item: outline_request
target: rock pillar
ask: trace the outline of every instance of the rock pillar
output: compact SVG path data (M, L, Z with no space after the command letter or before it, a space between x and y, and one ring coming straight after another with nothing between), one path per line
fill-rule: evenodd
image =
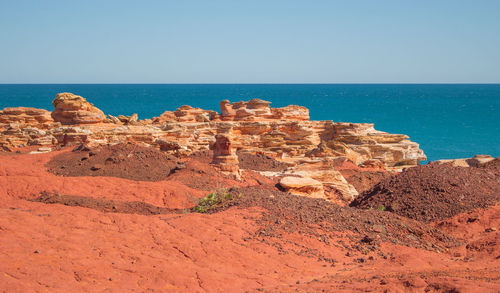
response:
M219 132L215 137L216 140L213 146L213 159L211 163L223 173L227 175L234 176L238 181L241 177L240 175L238 158L232 146L231 139L232 141L232 133L231 128L222 128Z

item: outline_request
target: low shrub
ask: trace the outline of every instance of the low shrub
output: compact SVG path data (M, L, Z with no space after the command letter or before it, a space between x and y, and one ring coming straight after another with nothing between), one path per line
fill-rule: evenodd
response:
M194 207L192 209L193 212L204 213L220 208L227 206L232 202L238 198L241 197L241 193L237 194L237 195L230 193L227 190L223 189L212 193L199 200L198 204Z

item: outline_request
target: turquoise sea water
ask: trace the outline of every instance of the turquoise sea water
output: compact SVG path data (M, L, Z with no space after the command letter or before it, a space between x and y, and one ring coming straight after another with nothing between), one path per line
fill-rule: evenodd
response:
M219 100L228 99L232 102L257 98L271 101L274 108L294 104L309 107L312 120L329 120L347 122L366 122L375 123L376 129L393 133L401 133L409 135L412 140L418 142L427 155L429 160L469 157L475 154L489 154L496 157L500 155L500 84L481 85L477 84L450 85L386 84L213 84L74 84L48 84L44 85L0 85L0 109L5 107L28 106L53 110L51 103L57 92L71 92L84 97L108 114L121 114L128 115L137 113L141 119L157 116L167 110L173 110L185 104L206 109L219 110Z

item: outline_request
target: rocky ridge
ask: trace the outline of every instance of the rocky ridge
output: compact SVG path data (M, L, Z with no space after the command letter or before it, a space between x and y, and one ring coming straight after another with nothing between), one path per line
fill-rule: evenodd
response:
M281 108L271 108L269 102L258 99L242 102L231 103L227 100L222 101L220 114L214 111L184 106L172 112L168 111L153 119L139 120L136 114L129 117L120 115L116 117L109 115L107 119L103 112L80 96L67 93L62 93L57 95L53 103L55 110L51 112L42 109L26 108L6 108L0 112L0 147L5 150L32 145L38 146L87 144L93 146L131 142L146 146L151 146L179 157L183 157L198 151L212 149L218 140L227 140L232 150L254 154L262 154L273 158L290 166L284 173L272 175L282 176L289 175L316 180L324 185L325 198L330 199L338 196L350 202L358 193L332 166L338 158L343 158L363 167L376 167L383 170L400 170L404 167L418 165L419 161L427 159L417 143L410 141L406 135L388 133L375 130L373 124L365 123L336 123L332 121L310 121L308 108L293 105ZM232 153L214 157L214 163L223 165L220 169L237 177L237 157ZM230 132L221 137L221 130L230 129ZM324 192L316 189L315 197Z

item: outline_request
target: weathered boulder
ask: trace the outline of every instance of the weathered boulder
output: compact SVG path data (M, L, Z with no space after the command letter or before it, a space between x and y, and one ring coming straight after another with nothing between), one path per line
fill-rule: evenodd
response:
M110 123L119 124L132 125L136 125L140 124L138 121L138 116L135 112L133 115L129 116L124 115L120 115L116 116L108 115L109 120Z
M292 193L290 194L305 196L315 198L324 198L324 192L322 183L316 180L309 177L300 177L288 176L280 179L279 185L286 191Z
M176 117L173 111L166 111L163 113L158 117L153 117L152 120L153 123L162 124L166 122L176 122Z
M334 161L327 159L318 159L316 160L303 160L297 165L287 170L286 174L297 175L304 177L311 178L321 183L323 187L326 199L334 201L340 198L344 201L351 202L359 194L354 187L346 181L342 174L334 168Z
M114 116L110 114L108 114L108 119L109 119L111 123L118 124L122 124L121 120L117 117Z
M54 120L65 125L101 123L106 118L103 112L92 104L87 102L85 98L69 93L61 93L56 95L56 97L53 102L55 109L51 115Z

